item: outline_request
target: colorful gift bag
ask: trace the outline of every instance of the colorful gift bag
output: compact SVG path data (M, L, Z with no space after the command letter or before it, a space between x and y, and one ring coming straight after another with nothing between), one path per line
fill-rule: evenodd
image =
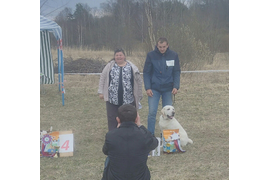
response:
M168 153L184 152L186 151L182 149L180 145L180 140L179 129L166 129L168 130L163 130L162 136L163 152Z
M74 147L73 144L73 135L72 131L59 131L51 132L51 130L48 134L47 131L41 131L40 136L40 157L64 157L73 156Z
M59 133L57 130L56 132L52 132L47 134L43 134L41 137L41 151L40 153L41 157L54 157L59 151Z

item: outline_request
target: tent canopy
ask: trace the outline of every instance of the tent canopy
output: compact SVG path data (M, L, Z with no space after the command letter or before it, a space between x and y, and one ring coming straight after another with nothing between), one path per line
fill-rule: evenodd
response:
M62 42L62 30L60 26L55 22L44 17L45 16L40 16L40 32L44 32L45 33L41 33L41 37L47 33L45 32L52 32L54 35L57 41L58 47L58 74L59 86L59 90L60 92L62 87L62 103L64 106L64 95L65 91L64 86L64 65L63 61ZM50 49L50 48L49 49L49 51L42 47L49 47L51 47L49 46L45 46L41 45L41 60L41 64L50 64L49 63L50 60L51 62ZM43 44L50 43L49 38L41 38L41 44ZM50 54L48 55L43 55L46 50L47 52L46 54ZM54 72L52 71L46 70L46 72ZM61 83L60 80L60 74L61 76ZM44 63L42 61L47 61ZM47 42L42 42L42 41L46 41ZM44 67L41 65L42 66L41 68L43 68ZM45 66L48 67L49 69L49 66ZM47 76L46 73L45 76ZM61 89L60 87L61 85Z
M40 16L40 31L47 30L53 33L55 37L57 40L62 39L62 30L60 26L56 23L55 22L48 19L43 16Z

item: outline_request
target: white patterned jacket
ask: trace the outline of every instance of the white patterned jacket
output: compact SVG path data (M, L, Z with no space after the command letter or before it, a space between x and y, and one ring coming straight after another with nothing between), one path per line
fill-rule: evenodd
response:
M127 60L126 60L131 66L132 68L134 80L134 85L133 90L134 98L136 103L136 107L138 110L139 106L139 103L142 99L143 98L142 89L142 79L138 68L131 62ZM104 101L108 101L108 95L109 77L109 73L113 66L114 66L115 62L114 60L113 60L109 62L104 68L101 75L100 76L99 85L98 94L103 94L104 98Z

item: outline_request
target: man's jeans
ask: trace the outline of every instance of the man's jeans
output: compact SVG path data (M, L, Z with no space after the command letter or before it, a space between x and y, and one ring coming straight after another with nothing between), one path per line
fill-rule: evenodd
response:
M148 130L154 135L155 130L156 116L159 103L160 97L162 97L162 107L166 106L167 105L172 105L172 93L171 91L161 92L157 91L152 89L153 95L152 97L148 96L149 113L148 116Z

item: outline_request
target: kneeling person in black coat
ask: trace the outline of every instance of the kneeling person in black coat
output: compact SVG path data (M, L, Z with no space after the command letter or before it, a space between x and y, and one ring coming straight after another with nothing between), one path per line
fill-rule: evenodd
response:
M151 176L147 165L147 161L149 152L156 148L158 144L158 141L151 132L146 129L143 125L141 125L139 114L137 112L135 107L129 104L121 106L118 110L118 117L116 118L118 122L118 128L110 131L106 134L105 141L103 148L103 153L108 156L105 163L105 167L102 180L149 180Z

